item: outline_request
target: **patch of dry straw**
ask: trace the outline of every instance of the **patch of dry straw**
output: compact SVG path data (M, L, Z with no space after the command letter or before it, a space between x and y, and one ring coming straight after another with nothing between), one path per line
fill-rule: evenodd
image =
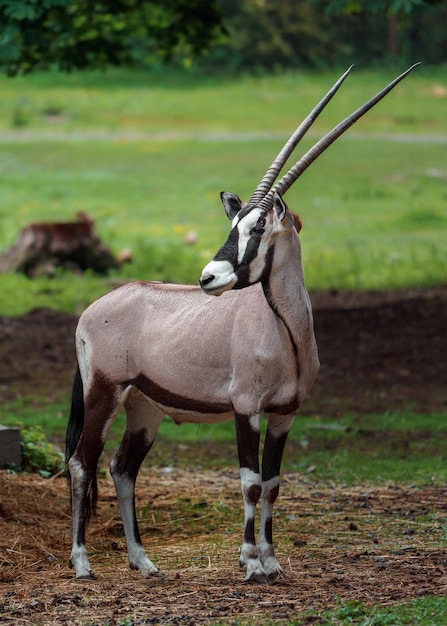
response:
M68 489L62 477L46 481L35 476L0 473L0 621L13 624L123 624L173 624L252 623L266 617L276 621L293 619L310 610L320 613L342 601L357 599L369 604L393 605L424 595L446 593L447 585L444 530L447 511L447 490L428 487L419 489L393 485L348 487L320 485L295 474L285 476L274 522L277 556L285 571L273 584L245 585L238 561L242 524L242 506L237 472L195 472L175 470L169 474L157 469L142 472L137 485L137 506L142 536L149 554L165 576L145 580L128 569L125 542L111 479L100 478L99 515L89 526L88 545L97 581L76 581L67 565L71 539Z

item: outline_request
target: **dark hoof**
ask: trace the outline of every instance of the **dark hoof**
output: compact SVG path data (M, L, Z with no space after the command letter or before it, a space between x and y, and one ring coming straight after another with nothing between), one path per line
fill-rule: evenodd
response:
M144 578L147 579L154 579L152 578L165 579L166 577L167 576L163 573L159 571L155 571L145 575Z
M245 580L245 582L255 584L265 584L267 583L269 579L268 578L265 574L261 573L254 573L250 578Z
M76 580L94 581L98 580L97 579L96 575L92 572L90 572L90 574L82 576L76 577Z

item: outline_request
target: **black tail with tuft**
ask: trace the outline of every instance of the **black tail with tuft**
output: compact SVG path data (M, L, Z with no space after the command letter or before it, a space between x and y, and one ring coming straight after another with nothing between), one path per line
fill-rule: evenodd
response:
M66 434L66 463L73 456L81 436L84 424L84 398L82 377L78 366L74 380L72 394L70 414ZM98 491L97 488L96 467L95 472L92 478L87 500L85 503L85 512L87 521L93 511L95 514L96 508ZM71 478L69 468L67 471L68 481L71 482Z
M83 429L84 421L84 409L83 384L79 368L78 366L74 379L72 393L71 406L66 435L66 461L68 462L75 450L79 441Z

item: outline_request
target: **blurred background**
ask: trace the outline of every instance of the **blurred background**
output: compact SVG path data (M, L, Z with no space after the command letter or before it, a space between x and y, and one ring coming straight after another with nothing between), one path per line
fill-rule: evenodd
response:
M37 306L49 306L76 313L119 281L135 278L196 283L203 265L225 238L228 227L219 199L220 190L230 190L247 199L283 143L345 68L354 63L354 71L297 151L297 157L319 137L413 62L423 63L314 165L288 194L287 201L303 218L304 265L310 289L382 289L444 284L445 280L446 177L446 32L447 2L419 2L248 0L141 2L134 1L77 3L64 0L42 3L11 1L1 8L0 83L0 251L1 314L18 314ZM15 255L21 229L40 222L77 222L80 216L91 222L93 231L117 260L104 278L94 268L58 263L41 263L36 270L14 273L4 259Z

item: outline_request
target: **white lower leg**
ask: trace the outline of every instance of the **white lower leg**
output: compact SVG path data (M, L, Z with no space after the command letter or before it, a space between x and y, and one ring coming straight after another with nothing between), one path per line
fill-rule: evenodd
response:
M132 480L126 476L113 473L113 465L111 469L117 494L127 545L130 568L139 570L144 577L147 577L158 572L158 569L147 556L141 541L137 527L136 522L134 503L134 484Z
M244 538L241 550L240 559L240 564L247 567L247 571L245 581L265 579L265 575L259 555L258 548L255 541L255 525L256 505L259 499L261 492L261 479L260 475L247 468L241 468L240 474L244 506Z
M72 457L69 461L69 466L71 485L72 519L72 549L69 562L69 567L74 567L77 578L81 578L90 579L95 577L90 565L85 544L86 517L85 504L86 493L88 489L86 473L80 462L76 458Z
M271 479L263 483L262 488L262 503L260 529L259 541L258 542L259 556L266 575L270 577L282 572L282 570L274 554L274 550L272 532L273 506L278 494L279 484L279 476Z
M86 547L85 545L73 545L70 557L69 563L70 567L75 567L76 578L81 579L94 579L95 577L90 565L88 558Z

